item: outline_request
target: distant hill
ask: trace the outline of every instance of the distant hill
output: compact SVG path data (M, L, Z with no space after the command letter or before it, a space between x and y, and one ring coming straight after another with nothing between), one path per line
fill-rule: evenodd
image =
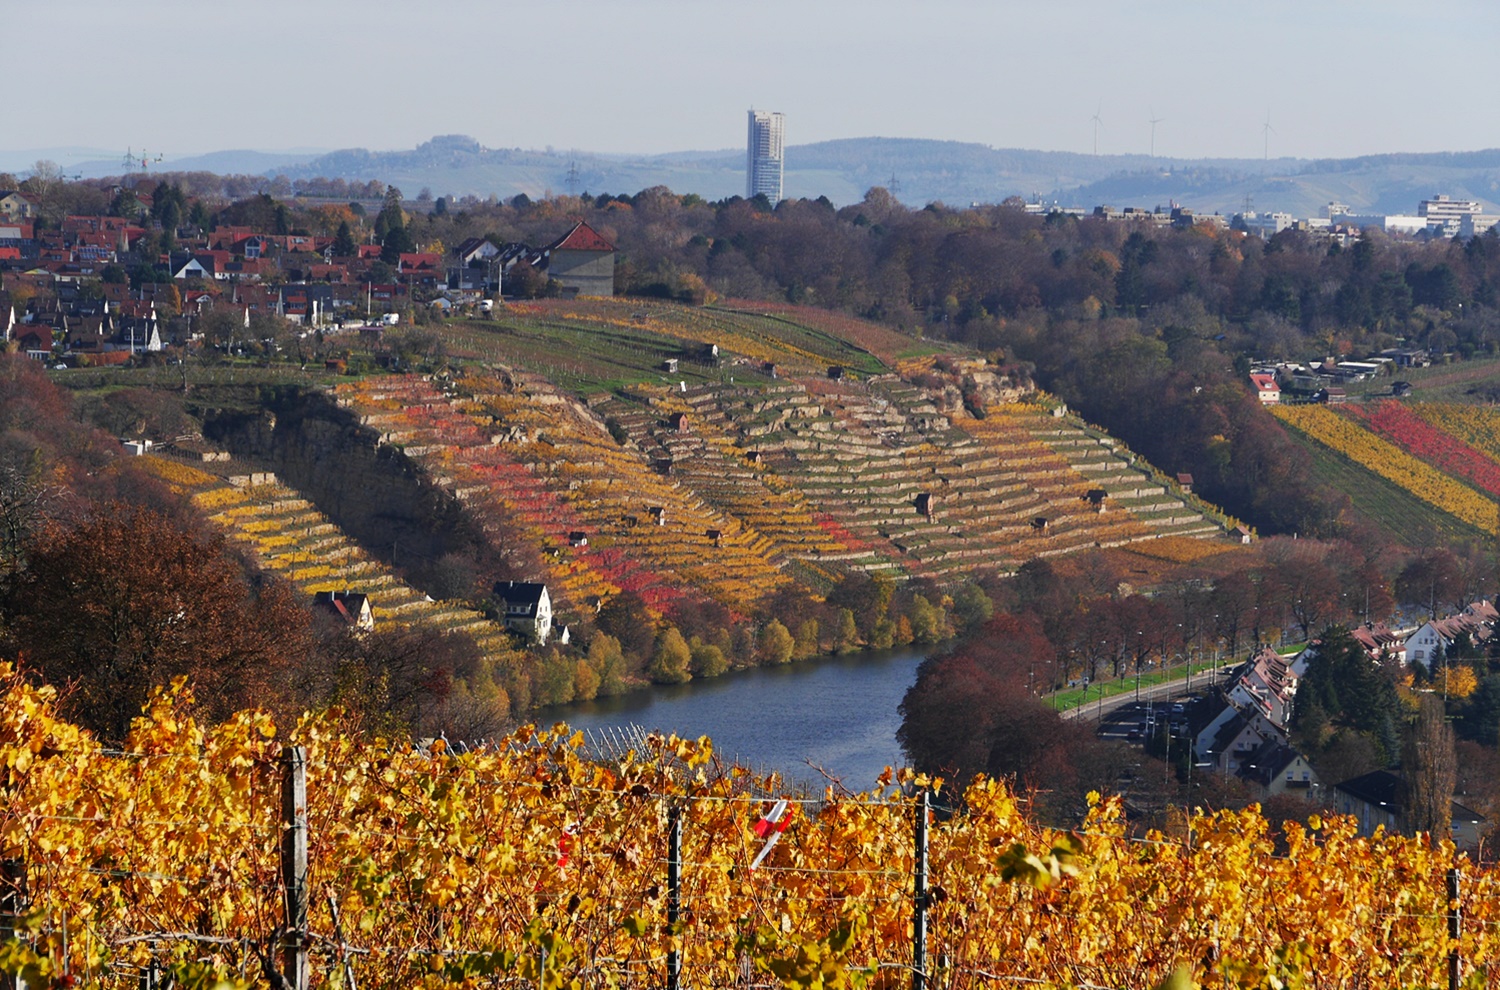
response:
M1343 202L1358 212L1415 212L1419 200L1437 193L1481 200L1491 212L1500 212L1500 149L1466 152L1375 155L1349 159L1154 159L1145 155L1098 155L1000 148L961 142L867 136L788 147L785 193L793 198L826 196L839 206L858 201L873 186L893 187L898 199L915 206L940 201L955 206L998 202L1013 196L1071 207L1185 205L1200 212L1230 214L1249 209L1319 216L1330 201ZM468 136L447 134L404 151L341 150L323 154L300 150L283 152L223 151L162 161L154 169L386 182L413 196L426 187L435 195L501 197L589 192L631 193L657 185L715 200L744 193L744 157L739 149L624 155L550 149L486 148ZM120 160L91 149L48 149L0 155L0 166L23 172L38 158L55 158L69 172L95 177L119 174Z
M899 199L915 205L939 200L954 206L1000 201L1012 195L1083 208L1103 203L1152 207L1177 202L1203 212L1235 213L1247 207L1317 216L1331 199L1371 212L1415 212L1418 200L1438 192L1483 200L1490 209L1500 209L1500 150L1456 153L1392 154L1340 160L1154 159L1144 155L1100 155L993 148L978 144L872 136L793 146L787 150L786 194L792 197L826 196L840 206L859 200L871 186L894 186ZM425 186L436 195L510 196L568 192L634 192L657 184L715 199L743 193L743 153L732 150L629 156L552 150L490 149L465 136L442 136L409 151L375 152L359 149L338 151L275 170L293 179L319 177L388 181L412 195Z

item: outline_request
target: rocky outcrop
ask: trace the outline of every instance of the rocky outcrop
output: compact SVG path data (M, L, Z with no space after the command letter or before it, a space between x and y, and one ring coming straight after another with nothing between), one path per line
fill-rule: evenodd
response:
M382 441L382 435L320 391L287 388L273 394L258 413L215 411L205 416L205 435L237 457L264 464L313 503L372 554L405 570L419 584L422 573L447 554L468 552L483 542L457 497L438 487L397 447Z

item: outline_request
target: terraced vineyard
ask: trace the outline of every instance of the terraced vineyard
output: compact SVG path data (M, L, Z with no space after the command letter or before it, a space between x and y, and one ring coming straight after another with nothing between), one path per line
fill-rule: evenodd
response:
M280 482L256 477L253 484L234 484L221 475L166 458L147 457L146 465L177 491L184 493L233 539L251 549L264 567L280 574L309 596L321 591L349 590L369 595L377 629L400 625L424 627L440 632L462 632L470 636L491 661L504 664L515 658L508 633L481 613L460 604L435 600L403 583L386 565L368 555L310 502Z
M660 612L682 598L713 599L732 609L743 609L788 582L775 542L746 522L719 512L689 489L655 472L643 452L616 444L598 415L536 376L512 373L504 380L491 376L467 376L445 391L415 377L376 379L339 389L339 401L360 413L364 425L379 431L384 441L398 446L497 532L518 533L543 551L547 580L564 606L581 609L624 590L633 591Z
M437 329L459 369L450 376L380 375L339 385L333 394L377 447L400 454L462 507L497 558L517 560L516 576L547 582L560 623L589 614L623 592L635 593L655 615L673 618L706 606L723 607L734 622L787 588L819 599L851 570L950 582L980 570L1011 571L1030 559L1162 539L1207 539L1227 548L1227 519L1176 489L1114 441L1039 399L1036 404L1006 402L1025 390L981 358L923 355L923 343L868 324L821 326L798 310L694 309L635 301L588 300L510 306L497 321L460 321ZM348 587L371 594L380 623L411 622L471 632L492 652L510 648L478 613L426 599L350 541L307 500L271 479L239 487L200 472L173 480L266 563L309 592ZM993 406L986 419L971 416L955 382Z
M1419 417L1492 462L1500 463L1500 410L1490 406L1425 402L1410 406L1410 414Z
M463 376L444 388L413 376L369 380L339 389L339 401L418 464L498 533L518 534L543 550L545 577L564 608L584 609L623 590L635 591L656 611L670 611L679 599L702 597L741 611L791 581L817 595L848 569L888 572L897 577L952 578L980 568L1013 569L1029 558L1170 536L1223 538L1224 527L1130 459L1114 442L1040 406L1007 405L985 420L941 414L926 391L892 374L838 382L821 377L667 386L640 383L580 399L535 375L508 370Z

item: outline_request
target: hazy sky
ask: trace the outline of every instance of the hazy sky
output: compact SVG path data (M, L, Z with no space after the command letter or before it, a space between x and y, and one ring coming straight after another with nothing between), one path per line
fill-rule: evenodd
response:
M178 155L231 148L408 148L436 134L466 133L488 146L641 153L743 146L747 107L784 111L789 145L860 136L920 137L1049 150L1091 152L1098 111L1100 153L1146 153L1155 113L1157 155L1260 157L1269 114L1271 156L1334 157L1397 151L1464 150L1499 146L1500 4L1489 0L1034 0L1030 2L843 0L524 0L240 0L7 0L6 93L0 152L71 145Z

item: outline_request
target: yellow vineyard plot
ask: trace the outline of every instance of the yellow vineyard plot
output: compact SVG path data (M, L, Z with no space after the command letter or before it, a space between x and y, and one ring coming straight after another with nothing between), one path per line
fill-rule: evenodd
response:
M1443 403L1419 403L1406 407L1413 413L1493 459L1500 461L1500 410L1490 407Z
M1494 501L1323 406L1302 405L1270 407L1277 418L1322 444L1452 516L1487 533L1500 533L1500 514Z

